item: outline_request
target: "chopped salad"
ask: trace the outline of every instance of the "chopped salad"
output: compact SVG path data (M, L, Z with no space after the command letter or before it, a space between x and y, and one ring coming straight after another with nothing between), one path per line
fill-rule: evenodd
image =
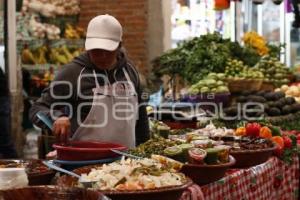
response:
M182 174L177 172L173 167L168 164L162 163L157 160L149 159L147 158L138 160L130 159L126 159L122 158L119 162L109 163L111 164L105 164L98 168L94 168L87 174L82 174L82 180L89 181L97 181L93 186L94 188L102 190L136 190L151 189L172 186L177 186L186 183L186 177Z

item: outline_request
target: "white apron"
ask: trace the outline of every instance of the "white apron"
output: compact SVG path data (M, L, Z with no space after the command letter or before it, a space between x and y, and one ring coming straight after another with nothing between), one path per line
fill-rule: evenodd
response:
M99 86L99 85L95 71L93 72L94 74L96 86L93 90L94 93L92 106L86 118L83 123L79 123L79 127L72 137L72 140L93 140L118 143L124 145L129 148L135 147L135 128L138 110L138 104L137 95L133 83L132 83L128 74L123 67L123 72L126 78L126 81L117 81L111 85L109 82L103 86Z

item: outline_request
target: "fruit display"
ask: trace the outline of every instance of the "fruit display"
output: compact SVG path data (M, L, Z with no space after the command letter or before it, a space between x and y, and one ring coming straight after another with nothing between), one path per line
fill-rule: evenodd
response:
M244 65L243 62L235 59L228 59L227 64L226 62L225 74L228 79L238 80L242 80L247 79L256 80L263 79L264 77L263 73L255 69Z
M79 14L80 10L79 4L79 0L50 0L52 1L44 0L32 0L28 1L25 1L22 10L25 11L33 11L42 15L42 16L49 17L61 16L70 15L75 15Z
M242 39L245 45L245 46L249 46L255 49L260 56L267 55L269 51L268 46L267 48L267 43L265 39L254 31L250 31L250 32L245 33Z
M300 103L300 85L294 85L290 86L286 85L283 85L279 88L275 89L276 92L284 92L287 97L294 97L297 102Z
M31 77L30 89L29 94L30 96L39 97L41 93L50 83L54 78L54 69L53 67L49 67L49 69L45 70L38 70L38 73L35 72L37 71L32 72Z
M58 39L60 38L60 34L61 32L60 28L54 25L45 23L41 23L36 15L32 15L32 16L29 23L29 30L32 37L41 39L47 37L49 40Z
M66 64L71 61L74 57L78 56L82 50L81 48L69 48L65 45L62 45L62 46L50 49L49 59L50 63L61 65Z
M234 57L233 55L241 53L240 48L241 48L238 43L232 42L228 39L223 39L221 34L215 32L215 33L199 36L201 37L196 37L191 40L186 41L177 47L168 51L155 59L153 62L155 74L159 76L166 74L171 75L178 74L190 83L193 84L197 83L200 80L205 78L207 74L211 72L218 73L223 73L225 69L225 64L228 58Z
M264 82L273 84L276 86L281 86L281 85L289 83L289 79L288 78L290 74L290 70L282 63L276 58L268 56L264 56L254 67L254 68L264 74Z
M225 144L232 146L232 151L251 150L271 148L275 145L276 149L275 150L275 155L287 162L292 162L292 157L297 154L297 142L299 134L295 131L283 131L278 127L274 126L270 124L260 123L255 122L253 123L248 123L244 126L237 129L245 128L246 130L245 134L237 141L229 142L225 142Z
M78 26L74 27L74 26L70 24L66 24L65 32L64 33L64 37L67 39L76 39L85 38L85 36L86 34L84 29Z
M207 93L228 93L229 91L227 84L225 81L225 74L221 73L209 73L206 78L199 81L195 84L190 87L189 90L189 94L198 95L196 94Z
M52 48L49 51L49 48L44 45L32 50L28 48L30 47L26 44L23 49L21 53L21 57L23 65L24 64L45 64L47 63L61 65L66 64L71 61L74 57L78 56L84 50L81 48L71 48L73 47L68 48L66 45L62 45L58 47Z
M300 104L296 102L295 98L291 97L287 97L284 92L277 92L261 91L256 92L244 92L236 98L236 102L229 107L224 109L225 114L228 116L238 116L238 113L242 113L241 108L248 103L254 104L247 106L247 110L243 110L244 114L245 112L248 117L260 117L264 116L266 117L283 116L296 113L300 111Z

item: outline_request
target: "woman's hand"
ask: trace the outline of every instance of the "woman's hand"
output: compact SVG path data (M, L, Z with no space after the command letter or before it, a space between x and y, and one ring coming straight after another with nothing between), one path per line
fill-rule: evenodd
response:
M68 117L62 116L64 117L60 117L57 119L56 120L53 125L53 130L52 130L56 137L59 142L66 143L68 140L70 133L71 125L70 121Z

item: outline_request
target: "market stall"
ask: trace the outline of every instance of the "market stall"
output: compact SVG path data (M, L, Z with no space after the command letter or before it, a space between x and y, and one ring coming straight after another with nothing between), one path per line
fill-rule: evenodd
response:
M242 38L243 43L233 42L218 33L210 33L184 42L176 48L166 52L153 61L154 72L157 77L168 76L170 85L159 98L160 105L146 107L151 132L150 139L136 146L121 144L119 134L114 139L120 143L113 142L69 139L64 134L51 145L48 139L45 145L56 150L56 154L48 160L0 160L0 197L6 200L33 199L58 199L149 200L166 200L263 199L288 200L299 199L299 164L300 126L299 122L300 112L300 87L296 80L294 71L282 63L279 58L282 46L270 44L256 32L252 31L246 33ZM65 64L80 52L81 39L85 34L80 27L69 24L59 29L60 24L50 25L52 15L56 15L61 19L67 19L67 6L57 2L53 5L42 5L45 1L39 0L34 4L24 5L24 12L31 9L38 13L39 21L30 15L31 35L39 38L43 41L32 39L23 41L21 49L22 61L25 69L45 67L61 65ZM34 79L34 83L43 88L52 80L55 69L50 67L48 72ZM42 125L47 128L47 133L53 131L53 120L43 112L39 111L36 115ZM78 15L78 1L70 1L72 9L69 14ZM94 69L95 97L100 88ZM40 43L35 48L31 47L33 41ZM91 116L93 123L98 116ZM124 121L126 126L133 121ZM42 25L39 20L49 23Z

